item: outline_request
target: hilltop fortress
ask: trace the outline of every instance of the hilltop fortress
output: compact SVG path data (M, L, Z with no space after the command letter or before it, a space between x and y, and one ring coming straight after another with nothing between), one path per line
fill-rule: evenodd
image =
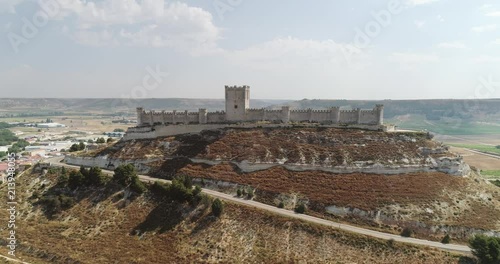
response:
M341 124L383 125L383 105L376 105L374 109L367 110L363 110L359 108L351 110L342 110L338 107L332 107L327 110L314 110L310 109L302 110L291 110L289 106L283 106L280 110L256 109L250 108L250 86L225 86L225 111L208 112L206 109L201 109L197 112L179 111L166 112L146 111L141 107L137 107L137 122L139 127L166 124L232 124L246 122L254 122L267 121L273 123L302 123Z
M282 106L280 110L256 109L250 108L250 86L225 86L225 111L208 112L207 109L200 109L196 112L180 111L146 111L141 107L137 107L137 126L129 128L123 139L124 140L153 138L186 133L196 133L204 130L228 127L251 128L257 126L270 127L300 125L304 126L319 125L333 127L348 127L375 130L391 130L390 126L383 125L383 105L376 105L373 109L363 110L359 108L350 110L342 110L337 106L324 110L307 109L303 110L291 110L289 106Z

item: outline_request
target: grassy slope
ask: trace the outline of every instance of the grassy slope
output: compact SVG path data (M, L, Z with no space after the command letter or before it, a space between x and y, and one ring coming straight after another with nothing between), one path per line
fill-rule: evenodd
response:
M227 203L221 219L210 216L207 201L196 207L168 202L159 202L143 195L135 199L123 199L123 191L110 188L104 188L92 190L81 190L76 193L80 200L75 206L50 220L45 215L29 198L34 190L46 191L58 176L49 174L44 176L26 174L18 180L18 191L21 195L19 208L18 227L18 238L21 244L17 254L25 260L35 263L72 263L78 261L82 263L296 263L300 262L329 263L335 262L342 263L459 263L459 258L440 251L426 250L399 244L392 246L383 241L371 239L273 215L259 210ZM0 219L6 219L8 213L4 210L0 210ZM5 203L5 197L1 196L1 202ZM6 254L4 246L0 254ZM45 181L45 187L41 186L41 181Z

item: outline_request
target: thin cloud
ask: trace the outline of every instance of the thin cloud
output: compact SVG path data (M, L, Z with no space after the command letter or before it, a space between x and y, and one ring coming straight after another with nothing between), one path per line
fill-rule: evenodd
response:
M463 43L459 41L454 41L456 42L447 42L439 43L438 46L439 48L456 49L465 49L466 47L467 46Z
M413 6L425 5L428 4L440 1L441 0L408 0L407 3L408 5Z
M498 27L497 24L490 24L486 25L483 25L474 27L473 26L471 30L475 32L480 33L486 32L493 31L497 30Z

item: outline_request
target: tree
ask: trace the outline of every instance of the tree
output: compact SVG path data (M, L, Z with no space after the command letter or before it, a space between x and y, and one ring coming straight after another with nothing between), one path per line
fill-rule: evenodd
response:
M477 235L469 240L469 244L472 250L473 255L477 257L482 264L491 264L500 263L500 238L496 237L490 237L483 235Z
M114 171L114 173L113 180L114 180L118 183L124 186L127 186L131 184L134 180L134 179L138 177L134 165L130 164L125 164L127 165L121 165L117 167Z
M8 154L6 152L0 151L0 158L2 158L6 156Z
M219 217L222 213L223 209L223 205L220 199L218 198L216 198L213 202L211 207L213 215L217 217Z
M251 187L248 191L247 195L248 199L252 199L254 196L254 191Z
M85 144L82 142L80 142L78 146L78 150L84 150L85 148Z
M241 197L242 193L243 192L239 189L237 189L237 197Z
M111 143L114 142L114 139L110 137L106 140L107 143Z
M443 238L441 242L441 243L445 244L449 244L451 242L451 238L447 233Z
M107 181L107 177L104 173L103 174L101 169L97 167L93 167L88 171L88 175L87 179L89 184L92 185L96 185L98 186L105 185Z
M102 136L100 139L99 137L96 141L96 143L101 144L105 143L106 141Z
M180 202L191 201L192 201L193 195L192 189L190 189L186 188L181 179L174 179L171 184L169 190L169 194L172 199Z
M58 179L57 183L63 185L64 185L68 184L69 180L69 176L67 174L63 174L61 173L58 178Z
M400 235L403 237L411 237L413 234L413 230L407 227L405 227L402 231Z
M91 139L90 139L86 142L91 144L95 142Z
M196 186L192 192L194 196L196 196L200 194L201 194L202 190L200 186Z
M281 201L278 205L278 208L284 208L284 202Z
M72 144L69 150L71 152L79 151L80 149L79 150L79 145L77 144Z
M142 182L140 181L136 171L134 165L130 164L125 164L127 165L121 165L117 167L114 171L113 180L125 187L130 187L131 190L136 192L138 193L142 193L147 190L146 189L146 188Z
M73 170L70 174L68 182L68 186L72 189L76 189L76 188L85 184L85 176L79 171Z
M295 211L297 213L301 214L305 213L306 209L305 205L303 203L299 203L295 208L294 212Z

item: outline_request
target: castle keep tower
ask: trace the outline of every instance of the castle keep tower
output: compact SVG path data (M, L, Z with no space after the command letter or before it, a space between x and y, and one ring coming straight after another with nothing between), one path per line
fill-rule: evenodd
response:
M250 87L248 86L225 86L226 121L245 121L245 114L250 105L249 91Z
M137 125L140 126L143 124L142 116L144 111L145 110L141 107L137 107L136 109L137 117Z

